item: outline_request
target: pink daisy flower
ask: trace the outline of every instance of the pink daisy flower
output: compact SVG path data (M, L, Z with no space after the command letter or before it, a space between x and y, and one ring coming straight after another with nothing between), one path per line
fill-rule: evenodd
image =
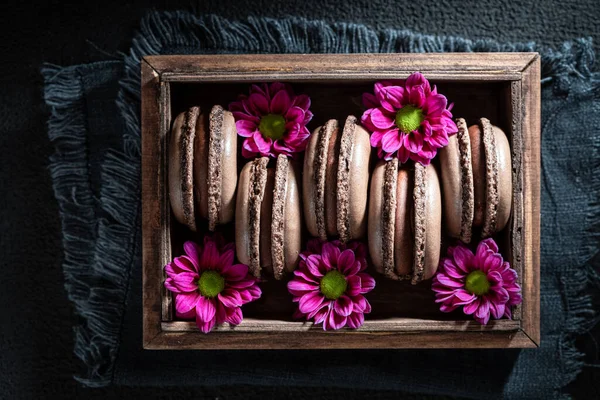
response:
M361 326L364 321L364 314L371 312L371 306L364 295L372 290L375 286L375 280L369 275L363 272L367 267L365 246L359 242L350 242L344 246L340 241L324 242L317 239L311 239L307 246L307 250L300 255L301 259L298 268L294 273L295 277L288 283L288 290L294 296L293 301L299 303L299 307L294 316L298 318L304 317L308 320L313 320L315 324L321 323L324 330L336 330L346 326L355 329Z
M371 146L377 148L379 157L388 160L396 155L401 163L406 163L409 158L426 166L436 156L437 150L448 145L448 136L457 133L457 127L452 118L451 110L454 104L448 106L446 97L438 93L436 86L432 89L427 79L419 72L411 74L406 81L386 82L379 82L374 85L374 94L368 93L363 93L363 104L368 108L361 117L362 124L372 132L371 137Z
M262 156L277 157L280 153L291 157L295 153L303 151L306 147L310 133L305 125L312 119L313 115L309 109L311 102L307 95L295 95L289 84L276 82L270 84L252 85L248 96L240 95L239 100L230 104L229 108L236 120L236 127L239 135L245 138L242 147L242 155L247 158Z
M249 274L248 266L243 264L234 264L234 248L233 243L224 244L220 237L205 236L203 247L191 241L185 242L184 246L185 256L175 257L173 261L165 266L167 277L164 283L165 287L175 294L175 303L176 315L181 318L190 319L195 318L197 326L202 332L207 333L212 330L215 325L227 322L233 325L239 325L243 318L241 309L242 305L257 299L261 296L261 291L257 284L257 279Z
M437 273L433 278L432 289L435 293L437 303L441 303L440 310L444 312L450 312L462 306L465 314L474 316L475 320L485 325L490 320L490 314L495 320L503 317L512 318L511 307L522 303L521 289L517 282L517 274L498 252L498 247L494 240L490 238L479 243L475 255L462 243L454 247L449 247L447 252L448 257L442 259Z

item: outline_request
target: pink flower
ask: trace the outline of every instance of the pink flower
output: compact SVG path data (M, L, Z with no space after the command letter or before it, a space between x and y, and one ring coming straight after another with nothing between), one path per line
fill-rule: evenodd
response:
M263 156L276 157L280 154L290 156L305 149L310 133L305 125L314 117L309 110L311 102L309 97L305 95L295 95L290 85L276 82L270 84L252 85L248 96L240 95L239 100L230 104L229 108L236 120L236 127L239 135L245 138L242 148L242 155L247 158L252 158L258 155Z
M498 252L498 245L490 238L480 242L474 255L463 243L453 247L449 247L447 252L448 257L442 259L437 273L433 278L432 288L436 296L436 302L441 304L440 309L444 312L450 312L462 306L464 313L468 315L474 314L475 320L485 325L489 321L490 315L495 319L499 319L503 317L512 318L511 307L521 303L522 299L520 286L516 282L517 274Z
M299 307L294 316L298 318L304 317L308 320L314 320L315 325L321 323L324 330L339 329L345 326L356 329L364 323L364 314L371 312L371 306L364 296L375 287L375 280L363 271L367 268L366 253L365 246L359 242L350 242L345 245L338 241L328 242L323 242L317 239L311 239L307 246L308 250L302 253L298 269L294 273L295 277L288 283L288 290L294 296L293 301L299 303Z
M447 106L447 98L438 93L436 86L432 89L427 79L419 72L411 74L406 81L386 82L379 82L374 85L374 94L368 93L363 93L363 104L368 108L361 117L362 124L371 132L371 146L378 148L378 157L389 160L396 155L401 163L406 163L409 158L426 166L436 156L437 150L448 145L448 136L457 133L457 128L450 111L454 105Z
M191 241L185 242L184 246L185 256L175 257L173 261L165 266L167 277L164 284L166 288L175 294L175 305L177 317L188 319L195 318L197 326L202 332L207 333L212 330L215 325L227 322L233 325L238 325L243 318L240 306L261 297L261 291L257 284L257 279L249 274L248 266L243 264L234 264L234 248L233 243L224 244L220 237L205 236L203 247Z

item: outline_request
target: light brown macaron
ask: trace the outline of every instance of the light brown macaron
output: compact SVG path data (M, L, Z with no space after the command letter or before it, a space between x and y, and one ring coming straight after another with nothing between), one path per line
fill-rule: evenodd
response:
M273 168L268 166L270 158L262 157L248 162L242 170L239 180L237 197L235 230L236 252L239 261L248 265L253 275L260 278L263 270L279 280L295 269L298 263L301 244L302 216L300 194L296 169L292 161L283 155L279 155Z
M398 160L395 158L389 161L380 161L376 166L372 175L370 190L368 236L369 249L373 265L377 271L392 279L399 280L410 279L413 284L429 279L435 274L439 262L441 242L441 194L437 172L432 165L426 166L416 163L413 170L404 166L398 169Z
M329 237L338 237L343 242L364 237L367 230L367 209L370 159L371 149L369 135L364 128L359 125L356 117L350 115L346 120L344 126L340 127L337 120L330 120L315 130L308 143L304 160L303 179L303 197L305 221L309 232L312 236L325 240Z
M465 244L470 242L473 228L481 228L481 237L486 238L504 229L510 217L512 202L512 174L510 145L506 136L500 128L492 125L488 119L482 117L477 125L466 128L466 122L462 119L457 119L458 134L449 139L449 145L440 151L440 166L442 171L445 223L449 236L461 239Z
M216 104L208 114L202 113L199 107L193 107L177 116L173 124L169 149L169 192L172 210L177 220L196 232L196 215L208 220L208 229L214 231L216 225L227 223L233 220L235 209L235 195L237 183L237 132L233 115Z

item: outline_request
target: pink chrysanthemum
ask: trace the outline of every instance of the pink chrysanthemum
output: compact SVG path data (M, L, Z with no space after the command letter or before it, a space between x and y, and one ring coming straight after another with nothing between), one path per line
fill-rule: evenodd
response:
M248 96L240 95L239 100L230 104L229 108L236 120L236 127L239 135L246 138L242 146L242 155L247 158L252 158L258 155L262 156L277 157L280 153L291 157L295 153L303 151L306 147L310 133L305 125L312 119L313 115L309 109L311 102L307 95L295 95L290 85L276 82L270 84L252 85Z
M437 273L433 279L432 288L436 296L436 302L441 304L440 309L444 312L450 312L462 306L464 313L468 315L473 314L475 319L482 324L487 324L491 315L495 320L503 317L512 318L511 307L521 303L522 299L520 286L516 282L517 274L498 252L498 245L490 238L479 243L475 255L463 244L448 248L448 257L442 259Z
M456 123L452 120L451 111L453 104L447 107L447 101L446 97L438 93L436 86L432 89L427 79L421 73L413 73L406 81L386 82L377 82L374 87L374 94L368 93L363 93L363 103L368 109L362 116L361 120L364 126L371 131L371 146L377 148L379 157L388 160L395 156L404 164L409 159L427 166L436 155L439 148L445 147L448 143L448 136L457 133Z
M375 286L375 280L363 271L367 268L366 253L365 246L359 242L351 242L345 245L338 241L324 242L317 239L313 239L308 242L307 250L300 255L301 259L298 268L294 273L295 277L288 283L288 290L294 296L293 301L299 303L299 307L295 314L296 319L304 317L308 320L314 320L315 325L321 322L324 330L339 329L345 326L356 329L364 323L364 314L371 312L371 306L363 295L371 291Z
M167 277L164 284L166 288L175 294L175 303L176 315L181 318L190 319L195 318L197 326L202 332L207 333L212 330L215 325L227 322L233 325L238 325L243 318L241 306L260 297L261 291L257 284L257 279L249 274L248 266L243 264L234 264L234 248L233 243L224 244L220 237L205 236L203 247L191 241L185 242L184 246L185 256L175 257L173 261L165 266Z

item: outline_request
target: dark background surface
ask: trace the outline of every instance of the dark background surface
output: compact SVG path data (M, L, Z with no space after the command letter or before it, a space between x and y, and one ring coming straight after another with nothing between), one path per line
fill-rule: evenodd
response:
M139 21L149 6L158 9L189 8L190 1L151 1L93 2L48 2L36 4L26 1L0 4L0 65L2 69L0 97L0 147L3 151L0 161L0 250L2 322L0 326L0 398L139 398L275 398L398 398L398 393L326 389L229 387L167 390L131 388L84 389L71 378L81 365L72 353L73 343L71 327L75 318L62 286L60 224L47 166L52 148L46 133L47 112L42 99L42 80L39 69L43 62L68 65L119 57L117 52L126 52ZM237 19L250 15L281 17L292 15L331 21L359 22L376 27L406 28L423 33L457 35L472 38L491 38L501 41L533 41L550 46L559 46L561 42L575 37L590 36L594 38L596 52L600 47L600 6L597 0L541 1L532 0L503 2L496 5L491 1L454 2L449 0L392 2L380 0L260 1L238 2L211 0L193 3L192 8L203 13L215 13ZM587 368L570 388L578 397L587 398L599 377L598 369ZM594 342L591 335L582 341L581 346L589 346Z

